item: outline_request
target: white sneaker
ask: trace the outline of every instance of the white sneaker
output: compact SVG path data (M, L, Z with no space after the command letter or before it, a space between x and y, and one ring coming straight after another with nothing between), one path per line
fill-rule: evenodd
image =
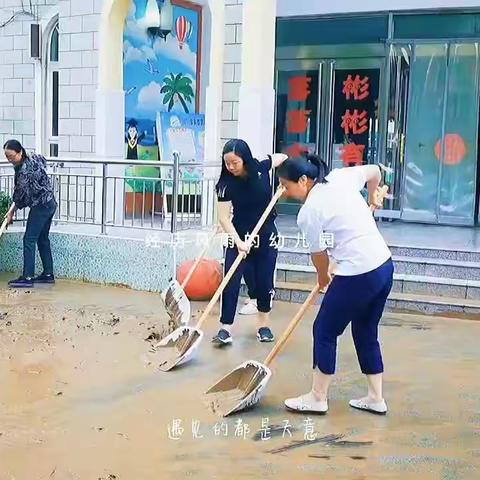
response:
M323 415L327 413L328 409L328 401L318 401L314 396L312 392L307 393L298 397L285 400L284 404L289 410L296 411L312 413Z
M248 300L247 300L244 306L240 309L238 313L241 315L253 315L257 313L258 313L257 305L256 304L256 300L252 300L250 299Z
M357 409L380 415L385 415L387 412L387 407L386 403L384 399L380 402L375 402L371 401L368 397L363 397L365 398L350 400L349 405L354 408Z

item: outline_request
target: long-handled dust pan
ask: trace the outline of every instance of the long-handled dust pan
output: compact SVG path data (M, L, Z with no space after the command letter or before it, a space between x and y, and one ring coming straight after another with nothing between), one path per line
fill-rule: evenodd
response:
M221 226L216 226L205 246L191 267L181 285L177 279L172 279L165 290L161 293L161 297L164 303L166 311L170 317L171 321L170 323L174 329L178 328L189 323L191 316L191 307L190 302L185 292L185 288L190 280L201 261L203 259L211 245L212 241L221 230Z
M209 409L215 413L225 417L231 414L253 406L258 403L272 375L272 373L269 367L286 343L292 333L305 314L306 310L319 293L319 285L317 284L307 298L265 360L263 364L257 361L250 360L243 363L220 380L208 390L204 395L204 400Z
M232 265L195 326L190 326L186 325L177 329L161 341L154 347L152 352L151 361L158 365L158 368L163 371L168 371L177 366L186 362L191 359L201 342L203 335L201 328L220 296L244 258L245 254L240 252ZM252 232L247 242L250 247L276 203L286 189L280 185Z

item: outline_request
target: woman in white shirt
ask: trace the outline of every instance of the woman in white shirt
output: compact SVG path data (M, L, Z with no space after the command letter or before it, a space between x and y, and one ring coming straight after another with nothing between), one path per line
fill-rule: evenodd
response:
M337 340L350 322L359 364L368 381L367 397L350 401L351 407L379 414L386 414L387 408L382 391L383 362L378 337L378 327L393 281L393 265L390 251L378 230L370 209L360 192L367 184L370 204L379 207L378 197L381 174L378 166L372 165L359 166L334 170L329 174L327 165L315 155L303 159L286 160L277 170L280 181L286 188L286 196L301 201L303 205L298 215L297 222L309 245L313 264L317 270L319 287L328 287L313 327L313 386L309 393L285 401L285 406L291 410L324 414L328 411L327 399L330 382L335 371ZM330 258L335 262L335 274L333 281L329 273Z

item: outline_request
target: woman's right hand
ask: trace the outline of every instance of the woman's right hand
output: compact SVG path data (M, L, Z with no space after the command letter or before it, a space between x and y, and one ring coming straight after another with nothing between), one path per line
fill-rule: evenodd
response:
M240 253L244 253L245 255L249 253L251 246L252 245L246 244L248 243L241 240L239 238L236 242L236 246L239 252Z
M327 274L322 275L318 275L318 283L320 291L325 291L328 287L332 279L330 272L325 273Z

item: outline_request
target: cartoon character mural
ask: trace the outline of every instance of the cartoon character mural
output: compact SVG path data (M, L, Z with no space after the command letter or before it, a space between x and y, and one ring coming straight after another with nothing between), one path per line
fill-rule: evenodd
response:
M130 119L127 124L127 132L126 136L127 148L127 159L131 159L138 160L138 145L143 139L146 135L146 132L142 132L139 136L137 126L139 125L135 119Z
M125 153L127 159L137 160L172 160L160 158L156 128L156 112L198 113L199 103L201 53L202 6L186 0L131 0L129 13L125 22L123 42L123 49L125 105ZM143 188L141 182L127 182L127 194ZM127 175L136 176L141 168L143 174L147 173L143 167L133 166L127 169ZM159 179L160 173L159 168L148 167L149 175Z

